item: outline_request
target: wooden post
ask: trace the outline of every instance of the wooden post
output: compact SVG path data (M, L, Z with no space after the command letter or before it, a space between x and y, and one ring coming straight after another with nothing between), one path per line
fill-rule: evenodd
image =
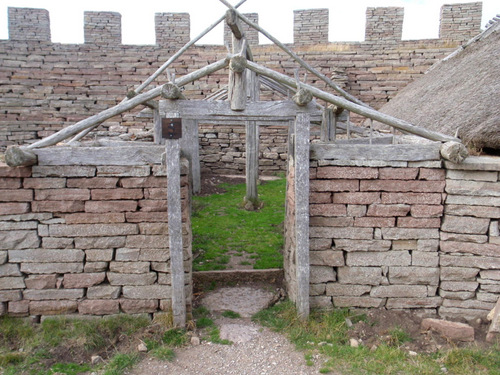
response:
M252 209L258 208L254 206L258 200L258 191L257 187L259 168L259 161L258 157L259 153L259 135L258 126L256 121L247 121L246 124L246 193L245 200L249 206L252 204Z
M166 158L168 221L170 264L172 291L172 304L173 322L175 326L184 328L186 323L186 305L185 284L183 254L182 219L181 200L180 177L181 172L180 167L180 156L181 150L180 143L180 139L165 139ZM166 101L160 101L160 111L167 117L179 117L179 112L170 112L164 111L168 105ZM176 105L170 101L170 105Z
M196 194L200 193L201 189L201 173L200 169L199 146L199 138L198 120L183 119L182 126L183 135L181 139L181 152L189 158L192 177L192 185L193 193Z
M228 92L228 97L231 103L231 109L237 111L241 111L246 108L247 94L247 76L245 71L246 69L246 56L247 44L239 20L232 11L227 11L226 21L232 32L232 51L234 55L240 54L240 56L235 56L231 59Z
M335 141L336 133L336 116L332 107L328 106L324 109L321 127L321 135L320 137L321 141L326 143L330 142Z
M306 113L297 113L295 124L294 160L295 166L295 216L296 270L297 290L296 305L299 316L304 319L308 317L309 313L309 274L310 270L309 261L309 154L310 132L310 116Z

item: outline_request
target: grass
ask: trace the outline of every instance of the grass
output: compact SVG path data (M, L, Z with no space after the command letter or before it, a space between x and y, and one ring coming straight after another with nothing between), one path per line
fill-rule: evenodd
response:
M55 373L73 375L91 371L98 372L103 375L121 375L124 371L137 363L144 356L137 353L123 352L116 344L124 339L134 341L148 331L144 329L152 324L147 316L134 316L121 315L99 319L67 319L60 317L46 319L40 324L33 324L27 319L0 317L0 374L7 375L27 374L34 375L50 375ZM175 356L173 348L185 345L188 339L184 330L172 329L143 339L151 356L164 360L172 360ZM94 366L84 362L94 354L102 355L105 359L105 363Z
M202 197L193 197L192 229L193 233L193 251L196 257L193 263L193 270L197 271L218 270L226 269L231 254L240 255L246 254L252 261L254 269L282 268L283 259L281 252L284 244L282 224L284 219L284 207L286 184L286 179L282 178L278 180L267 182L259 187L259 199L265 204L259 211L248 211L243 208L243 199L246 189L245 184L224 184L220 185L228 192ZM248 262L247 258L241 262Z
M299 349L304 351L306 363L311 365L312 357L311 353L316 351L324 355L327 359L320 369L320 373L365 374L409 374L442 375L444 367L449 374L466 375L474 374L485 375L500 375L500 351L498 346L487 349L471 348L460 348L429 354L419 354L413 357L401 348L402 344L411 340L410 336L398 326L389 332L390 342L380 345L373 350L362 345L356 348L350 346L346 317L353 321L358 321L366 318L362 315L353 316L348 309L341 309L330 312L313 311L308 320L304 321L298 318L295 307L291 302L287 301L260 312L253 317L255 321L287 336L295 345Z

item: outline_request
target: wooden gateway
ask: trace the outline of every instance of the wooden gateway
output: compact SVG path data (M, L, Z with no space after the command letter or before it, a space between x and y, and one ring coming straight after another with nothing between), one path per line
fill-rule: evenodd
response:
M200 192L200 174L198 132L198 123L244 123L246 127L246 202L257 202L259 126L282 124L289 126L289 160L288 189L292 189L293 202L288 202L287 210L294 211L293 222L286 224L293 235L290 261L284 265L292 276L286 280L289 296L294 301L301 316L306 317L309 313L309 187L310 127L312 122L321 124L321 139L314 147L314 154L331 152L326 145L336 142L371 144L393 142L395 136L374 138L372 130L353 126L348 118L350 112L391 126L399 131L443 143L441 150L442 157L459 163L468 155L459 139L428 130L379 112L375 110L343 90L331 80L311 66L274 37L236 10L245 0L233 7L225 0L219 0L229 8L227 13L177 52L147 80L128 94L121 103L27 146L12 146L7 149L6 162L11 166L35 165L40 158L50 165L51 158L64 156L67 161L76 164L85 164L85 153L79 141L106 120L139 106L146 106L141 115L151 115L154 120L154 143L165 145L167 181L168 220L172 294L172 310L175 325L184 326L186 322L186 302L183 257L180 180L180 154L190 159L194 193ZM169 81L146 92L142 91L156 79L191 46L225 19L232 33L232 49L225 58L176 79L174 74L168 71ZM267 68L253 61L252 51L246 40L242 22L259 31L283 50L302 68L325 83L335 94L324 91L300 81L298 71L293 78ZM211 100L189 100L182 95L182 87L196 80L229 66L229 85L227 91L227 101L213 100L226 95L214 95ZM148 144L141 142L108 142L109 147L101 147L99 153L107 153L109 159L119 164L124 152L116 153L116 148L126 144L127 163L134 159L134 149L147 150ZM279 91L293 93L293 97L282 101L259 101L259 88L261 83ZM336 137L340 131L347 133L347 139L339 141ZM364 138L350 138L353 132L369 135ZM412 150L417 153L425 151L425 146L419 145ZM62 152L54 153L47 147L56 146ZM315 99L323 100L327 105L321 106Z

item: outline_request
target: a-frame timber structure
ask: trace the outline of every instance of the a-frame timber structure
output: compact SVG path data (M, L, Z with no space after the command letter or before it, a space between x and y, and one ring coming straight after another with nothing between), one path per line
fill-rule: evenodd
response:
M128 94L121 103L29 145L9 147L6 153L6 162L11 166L25 166L37 164L37 157L50 158L50 149L43 149L64 142L66 158L73 159L82 156L73 145L103 122L115 116L139 106L147 106L154 114L154 143L165 145L167 178L168 219L172 293L172 304L174 323L180 327L186 324L186 299L184 285L183 251L180 194L180 162L181 152L191 160L194 192L199 191L200 183L198 144L198 121L218 122L237 121L246 124L246 177L247 185L246 200L253 203L257 198L258 164L258 128L268 123L289 125L289 165L294 171L288 186L294 189L294 222L291 226L295 232L292 251L295 280L288 280L293 286L290 296L295 303L300 316L305 317L309 315L309 181L310 125L312 120L322 123L321 142L327 144L335 141L339 121L347 113L351 112L391 126L401 132L444 143L441 152L443 157L459 162L466 157L466 151L459 139L428 130L379 112L375 110L343 90L330 79L311 66L261 27L250 20L236 9L247 0L242 0L234 7L225 0L219 0L230 9L222 17L177 52L147 80ZM145 92L142 91L157 78L191 46L225 19L232 33L232 49L225 58L176 79L174 74L169 72L169 81ZM251 49L246 40L241 23L246 24L260 32L287 53L298 65L324 82L335 94L330 93L301 82L298 73L293 78L272 70L254 62ZM196 80L229 66L229 84L226 101L212 100L186 100L180 88ZM259 82L278 89L289 90L294 93L292 100L259 102ZM327 103L326 108L316 103L315 98ZM349 122L347 118L347 131L349 134ZM148 147L143 142L140 147ZM370 127L370 145L372 140Z

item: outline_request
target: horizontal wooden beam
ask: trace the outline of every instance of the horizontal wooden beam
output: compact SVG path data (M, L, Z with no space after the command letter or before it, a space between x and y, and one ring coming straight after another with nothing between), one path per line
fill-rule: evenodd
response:
M441 143L436 142L429 144L411 144L389 145L378 144L374 145L338 144L312 143L310 148L311 150L311 159L316 160L334 159L337 160L371 160L394 161L418 161L441 160L440 153Z
M248 103L245 110L236 112L231 110L229 102L223 101L191 101L188 100L179 102L179 111L182 118L195 119L201 120L216 117L236 118L248 120L271 119L294 119L298 112L308 113L312 116L322 116L322 111L316 108L316 104L312 103L304 107L300 107L291 101L280 101L252 102Z
M93 165L97 166L104 165L110 165L127 166L140 165L161 164L161 156L164 151L164 146L151 144L147 146L113 147L56 147L32 150L38 157L38 165Z

